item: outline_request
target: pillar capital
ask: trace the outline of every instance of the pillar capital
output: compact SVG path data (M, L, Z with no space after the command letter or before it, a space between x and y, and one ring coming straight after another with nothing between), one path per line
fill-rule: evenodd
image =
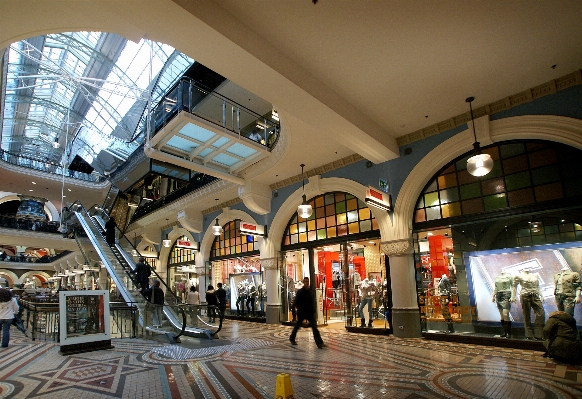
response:
M277 268L277 258L264 258L262 259L261 260L261 268L264 270L276 270Z
M410 239L406 239L402 240L399 240L383 242L381 244L381 248L384 254L388 256L401 256L411 254L413 249L412 243Z

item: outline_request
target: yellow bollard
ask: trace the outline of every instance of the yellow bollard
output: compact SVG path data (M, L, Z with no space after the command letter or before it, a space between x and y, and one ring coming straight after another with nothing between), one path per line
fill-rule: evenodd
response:
M294 395L289 374L285 373L281 373L277 375L276 386L275 399L294 399Z

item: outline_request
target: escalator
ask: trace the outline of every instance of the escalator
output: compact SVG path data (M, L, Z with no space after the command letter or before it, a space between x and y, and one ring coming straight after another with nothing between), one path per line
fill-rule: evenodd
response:
M115 245L110 247L106 242L103 228L105 224L103 219L108 216L99 208L93 207L91 216L78 200L70 208L71 216L73 215L87 237L89 242L114 282L120 294L127 303L137 305L139 312L139 324L146 327L146 313L150 305L136 286L134 278L135 263L132 257L140 255L127 238L118 229L117 234L118 239ZM152 278L157 278L163 286L165 294L163 313L169 324L170 331L163 328L145 327L152 333L166 334L171 342L178 342L181 335L197 337L205 337L211 339L221 330L222 321L219 326L208 326L208 328L198 328L187 325L185 309L173 292L166 286L162 278L152 269ZM84 254L88 252L87 248L81 248L90 244L85 240L76 240ZM180 331L176 336L175 331Z

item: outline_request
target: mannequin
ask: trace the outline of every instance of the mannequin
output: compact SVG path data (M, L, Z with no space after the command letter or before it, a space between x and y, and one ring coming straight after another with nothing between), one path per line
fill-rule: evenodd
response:
M444 319L447 324L447 329L446 333L454 333L455 331L453 325L452 318L449 309L450 296L452 287L452 285L447 275L443 273L437 287L440 295L441 312Z
M360 274L356 271L352 274L352 287L354 290L358 288L361 283L361 278Z
M579 273L571 271L568 266L563 266L560 272L556 273L554 276L555 289L554 291L556 304L559 311L564 311L574 317L574 309L576 304L580 302L581 298L580 297L581 290Z
M291 276L287 276L287 299L289 311L292 313L292 322L296 322L296 311L293 305L293 301L295 294L295 284Z
M360 286L359 291L361 297L359 307L358 309L361 320L361 327L365 327L365 318L363 310L367 304L369 316L368 327L373 329L372 320L372 303L374 296L376 292L376 285L371 283L370 280L367 278L362 281Z
M521 287L520 298L524 319L524 323L526 339L530 339L543 340L543 332L542 332L545 322L545 312L543 306L543 298L539 286L539 277L537 273L531 273L526 269L514 278L514 289L516 289L519 284ZM532 331L531 318L531 311L533 308L535 316L534 327Z
M453 284L456 282L456 267L454 264L454 255L452 252L448 252L448 268L449 278Z
M511 321L509 315L511 303L515 301L515 291L513 283L513 276L503 270L501 274L495 278L495 287L492 298L492 302L496 302L498 310L500 314L502 327L504 331L502 337L511 338Z
M243 280L238 283L237 287L238 291L238 295L236 303L237 311L237 315L244 316L244 310L245 302L247 298L247 286L248 282L247 280Z
M254 284L250 283L247 287L247 293L246 306L247 310L250 315L255 316L255 303L257 295L257 290Z

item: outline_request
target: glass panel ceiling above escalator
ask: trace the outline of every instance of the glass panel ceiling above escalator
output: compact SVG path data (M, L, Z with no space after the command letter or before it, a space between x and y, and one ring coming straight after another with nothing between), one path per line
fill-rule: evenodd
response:
M145 119L148 97L151 89L152 103L157 103L195 61L167 45L145 40L135 43L115 34L98 32L75 32L44 35L13 43L5 53L3 62L6 75L2 96L2 138L0 146L4 152L49 165L69 164L76 154L101 173L111 172L126 160L145 140Z

